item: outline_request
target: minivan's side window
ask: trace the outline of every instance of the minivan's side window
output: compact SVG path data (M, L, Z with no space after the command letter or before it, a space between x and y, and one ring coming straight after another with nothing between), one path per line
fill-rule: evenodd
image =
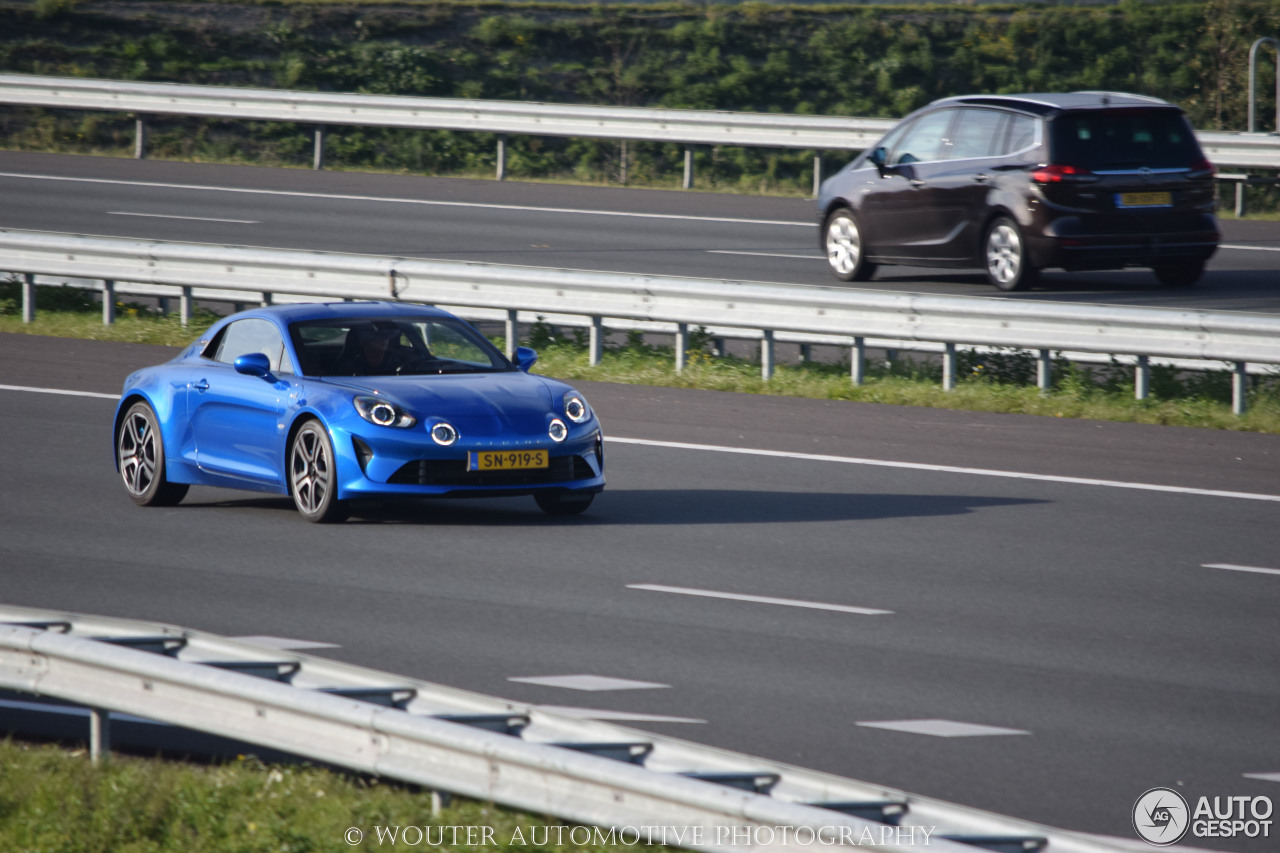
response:
M250 353L264 353L270 360L272 371L276 373L294 373L291 362L284 350L284 340L275 325L265 319L247 318L232 323L222 332L213 355L214 360L231 365L240 356Z
M934 161L940 159L943 140L949 125L955 114L956 110L943 110L924 115L913 124L893 147L889 165L904 165L917 162Z
M1036 141L1036 119L1025 115L1013 114L1009 129L1008 141L1001 153L1006 154L1018 152L1032 146Z
M1000 154L1004 125L1008 114L988 109L962 109L959 115L957 124L951 134L951 144L950 159L965 159L990 157Z

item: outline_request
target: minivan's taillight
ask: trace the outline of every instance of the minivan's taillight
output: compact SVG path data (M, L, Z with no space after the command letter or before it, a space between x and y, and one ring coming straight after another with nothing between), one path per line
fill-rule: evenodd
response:
M1216 175L1216 169L1212 163L1206 158L1202 158L1192 165L1187 177L1195 178Z
M1088 170L1078 166L1055 164L1049 164L1037 168L1031 173L1031 177L1034 182L1042 184L1059 183L1080 183L1097 181L1098 177Z

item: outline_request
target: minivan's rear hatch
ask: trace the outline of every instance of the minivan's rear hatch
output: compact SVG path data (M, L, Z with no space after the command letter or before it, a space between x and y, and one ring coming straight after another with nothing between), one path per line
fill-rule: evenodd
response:
M1215 195L1212 167L1203 155L1190 125L1180 110L1165 108L1117 108L1070 111L1060 114L1050 122L1049 147L1051 162L1033 175L1048 201L1067 207L1140 216L1163 212L1200 210L1213 203Z

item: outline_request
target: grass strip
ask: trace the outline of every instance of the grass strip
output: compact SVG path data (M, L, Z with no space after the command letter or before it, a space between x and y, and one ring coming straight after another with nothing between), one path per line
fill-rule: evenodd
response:
M591 830L456 797L433 816L429 794L402 785L306 765L266 765L251 755L213 765L112 754L109 761L91 765L87 750L6 740L0 742L0 850L34 853L227 853L304 853L350 849L479 851L498 853L507 850L561 852L619 849L624 845L602 845Z

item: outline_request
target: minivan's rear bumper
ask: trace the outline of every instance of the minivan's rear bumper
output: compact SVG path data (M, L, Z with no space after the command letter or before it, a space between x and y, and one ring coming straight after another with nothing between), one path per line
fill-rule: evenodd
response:
M1128 266L1153 267L1187 261L1205 261L1217 251L1221 236L1212 217L1206 216L1193 223L1181 223L1192 227L1175 230L1154 231L1145 229L1114 228L1103 232L1082 228L1080 219L1072 217L1056 220L1044 229L1044 233L1028 237L1028 244L1033 264L1038 267L1059 267L1069 271L1097 269L1116 269Z

